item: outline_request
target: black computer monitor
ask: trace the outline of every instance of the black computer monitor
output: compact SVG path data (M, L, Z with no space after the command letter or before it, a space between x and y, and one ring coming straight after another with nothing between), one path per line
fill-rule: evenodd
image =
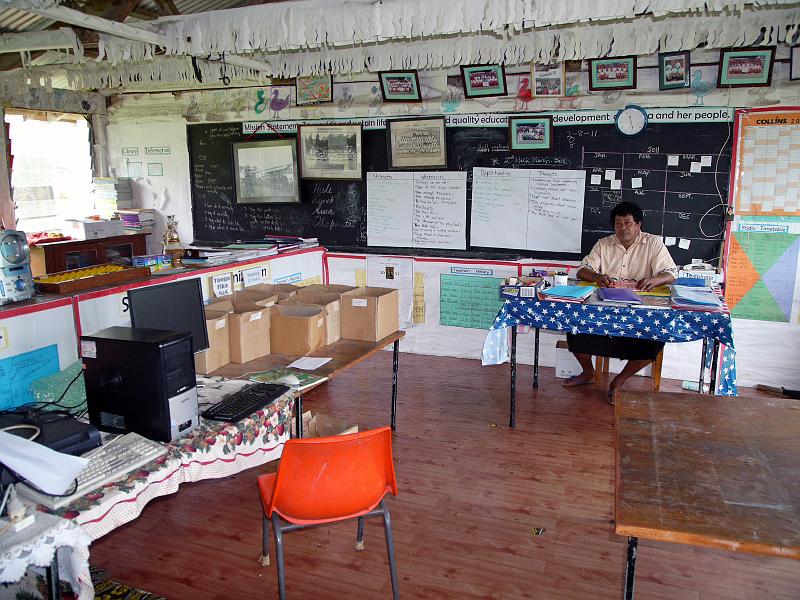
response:
M194 354L206 350L209 346L205 317L201 283L199 278L189 278L166 284L143 287L128 290L128 301L132 327L138 327L183 332L191 333Z

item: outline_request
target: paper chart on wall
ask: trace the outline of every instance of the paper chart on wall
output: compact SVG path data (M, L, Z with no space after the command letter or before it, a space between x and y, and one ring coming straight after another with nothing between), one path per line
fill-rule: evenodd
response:
M580 253L583 216L586 171L580 170L528 169L508 169L476 167L473 171L471 226L471 245L475 246Z
M466 172L443 172L367 172L367 245L418 248L466 249Z
M384 256L367 255L366 264L366 285L370 286L397 289L399 306L400 328L405 329L413 325L414 267L414 262L412 258L399 258Z

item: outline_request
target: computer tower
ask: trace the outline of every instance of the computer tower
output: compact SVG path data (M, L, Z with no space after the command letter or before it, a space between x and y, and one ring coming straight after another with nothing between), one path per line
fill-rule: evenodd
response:
M198 406L191 334L152 329L124 327L111 327L89 335L81 336L81 354L83 359L89 419L92 424L105 431L123 433L132 431L151 439L166 442L174 441L180 436L198 425Z

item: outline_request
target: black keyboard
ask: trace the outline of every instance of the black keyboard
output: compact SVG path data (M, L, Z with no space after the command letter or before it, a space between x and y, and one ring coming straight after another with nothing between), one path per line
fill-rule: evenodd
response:
M226 397L218 403L203 411L200 415L207 419L230 422L238 422L264 407L291 389L286 385L269 383L257 383L240 390Z

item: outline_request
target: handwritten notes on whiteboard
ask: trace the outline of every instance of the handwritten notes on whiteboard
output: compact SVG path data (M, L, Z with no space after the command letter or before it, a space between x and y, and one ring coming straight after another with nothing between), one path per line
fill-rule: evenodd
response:
M475 246L580 253L586 172L582 170L530 169L508 169L475 167L473 173L471 228L471 245Z
M367 177L367 246L461 249L466 249L466 172L368 172Z

